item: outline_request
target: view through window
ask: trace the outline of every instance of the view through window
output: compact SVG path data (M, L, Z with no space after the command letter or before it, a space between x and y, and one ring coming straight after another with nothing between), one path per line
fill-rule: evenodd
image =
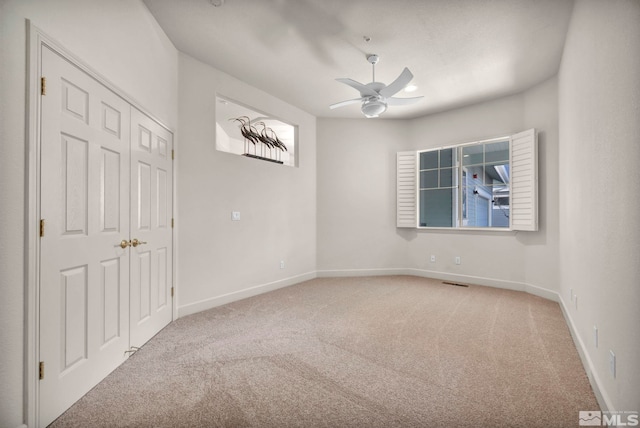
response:
M510 138L502 138L439 149L419 151L418 167L419 171L419 227L430 227L509 228L510 204Z

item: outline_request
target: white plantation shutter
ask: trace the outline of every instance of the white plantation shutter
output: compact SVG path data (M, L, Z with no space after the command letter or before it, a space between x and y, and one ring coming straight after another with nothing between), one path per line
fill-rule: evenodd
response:
M409 152L397 152L397 227L415 228L417 225L417 215L416 170L417 166L416 161L418 152L413 151Z
M537 151L537 141L535 129L531 129L512 135L511 158L511 181L510 198L511 220L511 229L522 231L538 231L538 202Z

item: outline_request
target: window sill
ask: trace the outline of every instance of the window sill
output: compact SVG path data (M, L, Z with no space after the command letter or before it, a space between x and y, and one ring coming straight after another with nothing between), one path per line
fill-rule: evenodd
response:
M426 231L464 231L487 232L516 232L518 231L510 228L486 227L428 227L420 226L415 229Z

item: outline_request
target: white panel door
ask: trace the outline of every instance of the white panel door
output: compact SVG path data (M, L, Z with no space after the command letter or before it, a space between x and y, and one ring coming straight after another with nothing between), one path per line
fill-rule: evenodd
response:
M131 248L130 320L131 336L131 345L139 348L172 320L171 288L172 284L172 154L173 141L171 133L138 110L132 107L131 120L131 236L134 247Z
M39 417L41 427L47 425L127 358L125 352L129 347L129 248L121 248L120 241L129 239L130 225L129 189L130 139L130 105L118 96L48 48L42 47L42 72L46 79L46 95L42 96L41 149L41 217L44 221L44 234L41 239L39 344L40 360L44 362L44 376L40 383Z

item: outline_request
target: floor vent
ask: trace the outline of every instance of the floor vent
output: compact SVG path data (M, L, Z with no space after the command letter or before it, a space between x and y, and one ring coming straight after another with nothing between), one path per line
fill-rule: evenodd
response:
M443 284L452 285L462 287L469 287L469 285L465 284L458 283L446 281L443 281Z

